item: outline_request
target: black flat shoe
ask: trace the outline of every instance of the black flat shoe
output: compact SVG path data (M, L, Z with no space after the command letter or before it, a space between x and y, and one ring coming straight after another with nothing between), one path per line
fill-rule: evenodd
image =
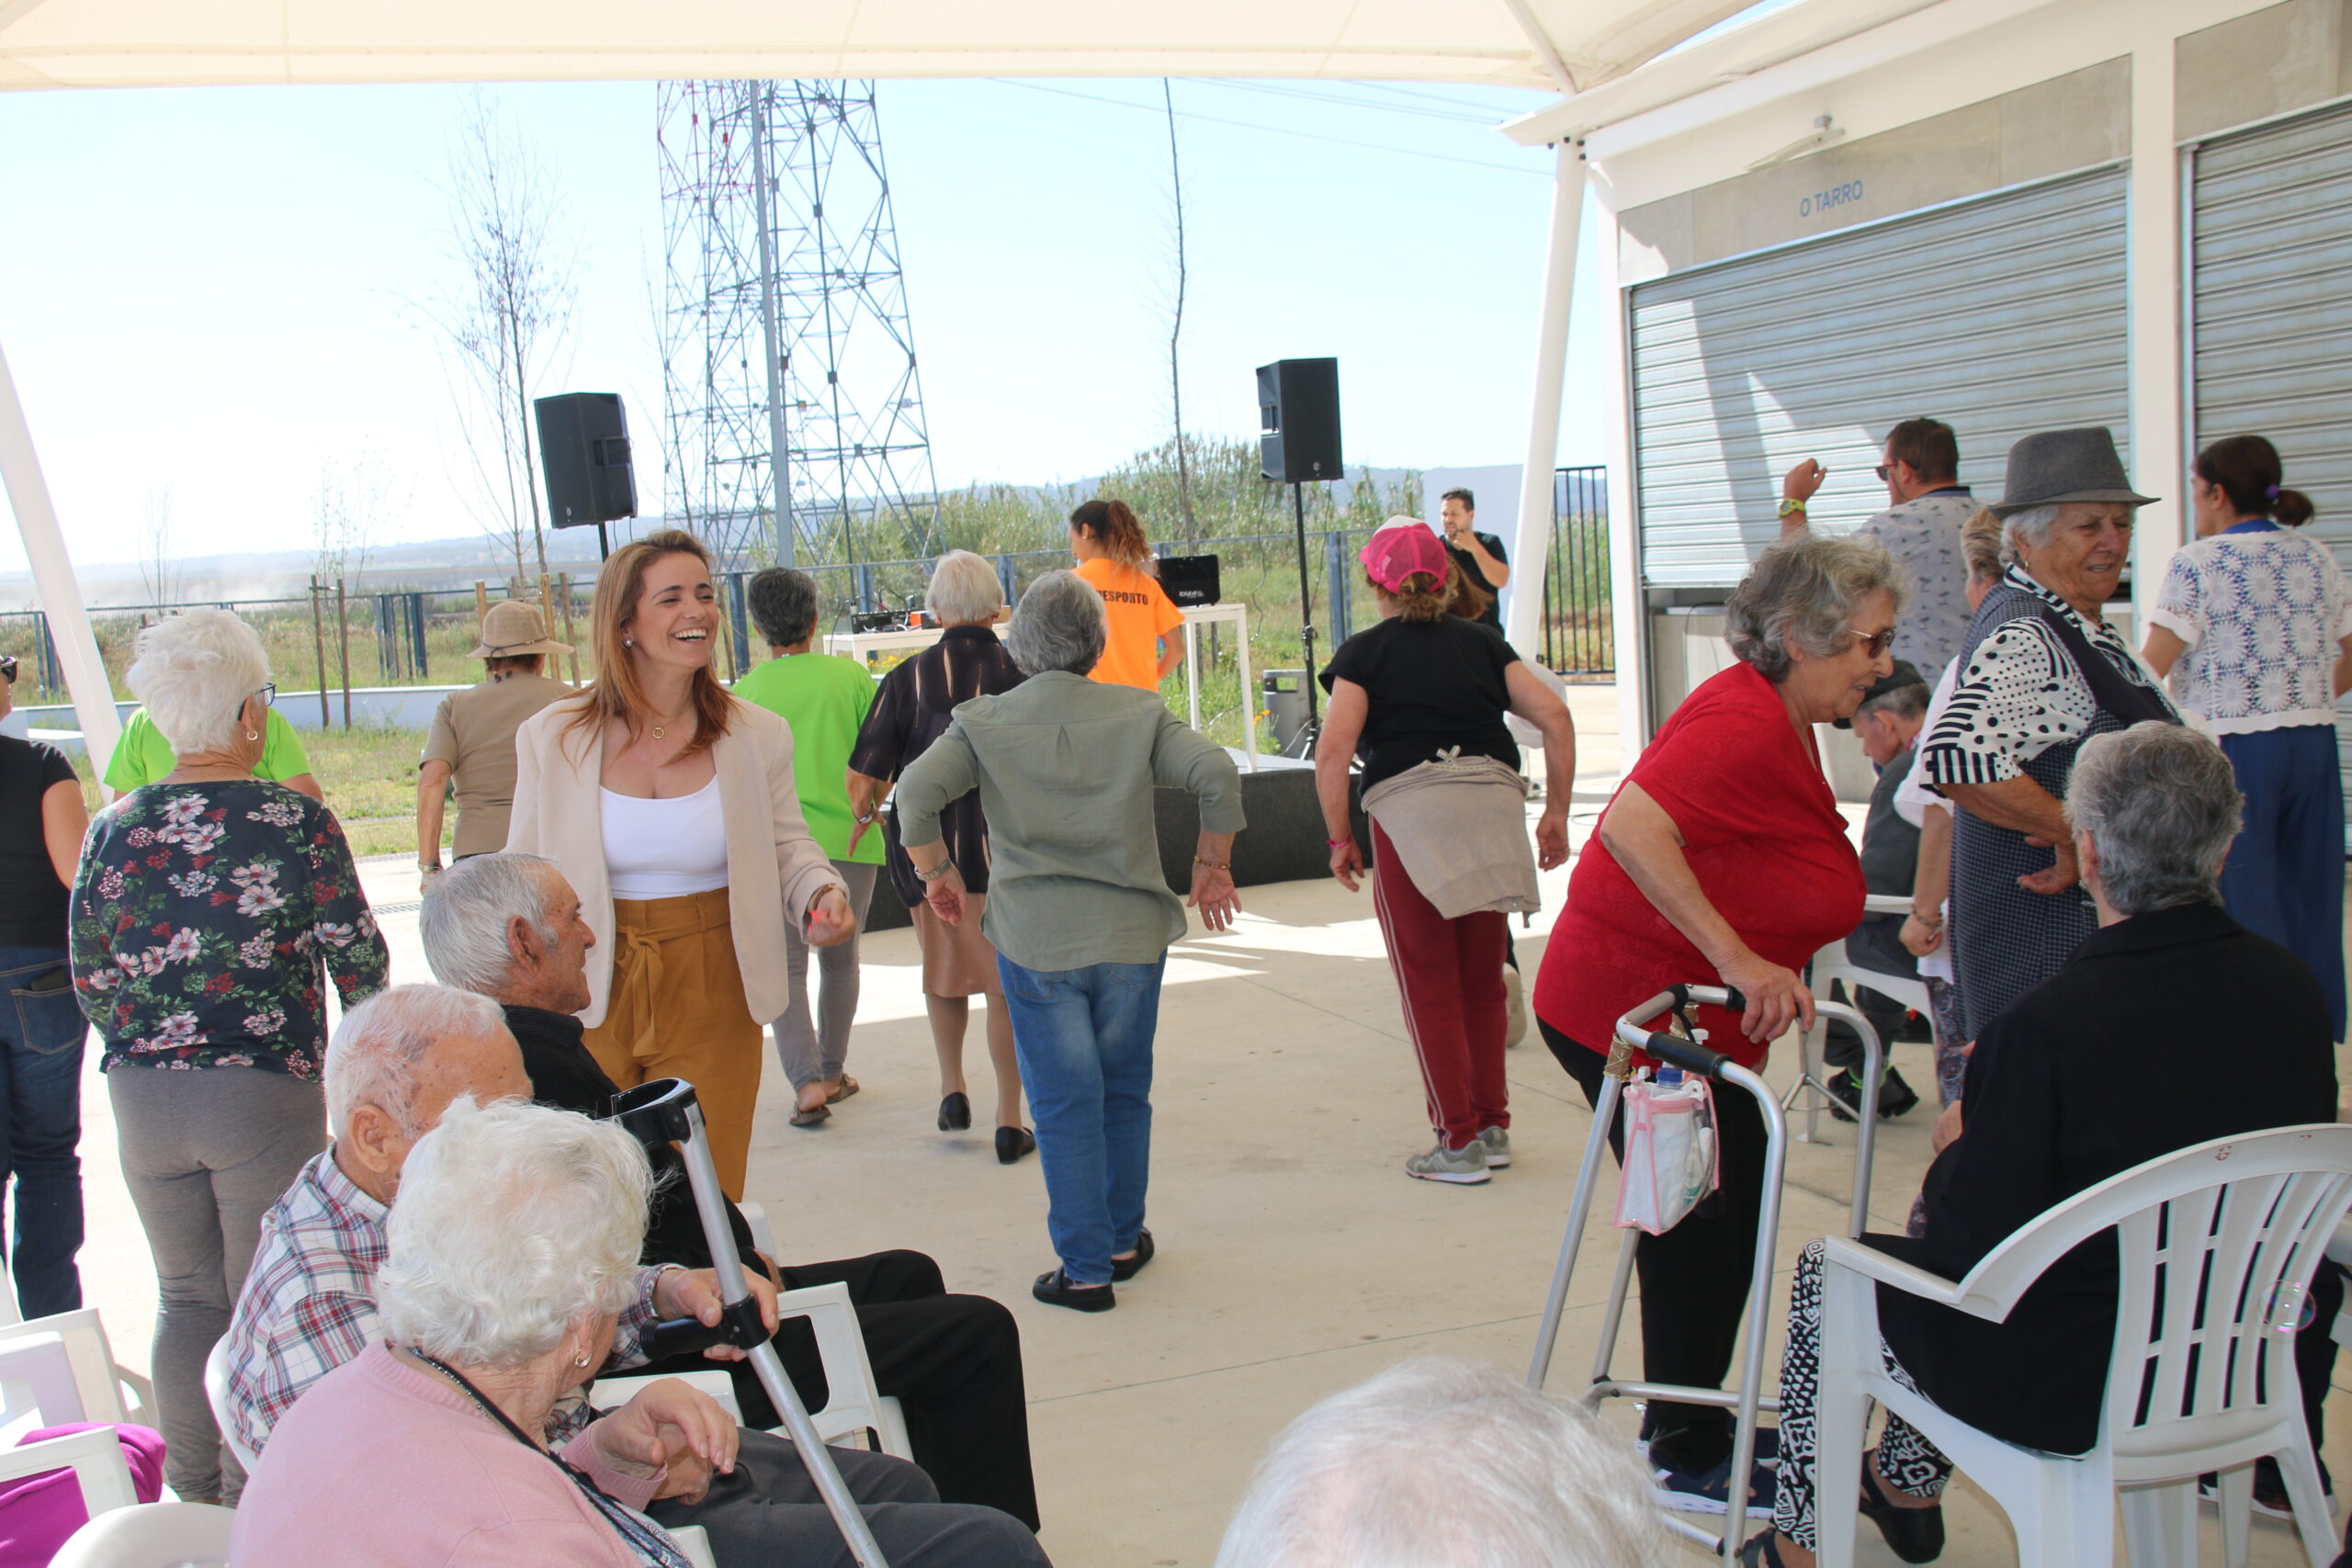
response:
M1037 1278L1033 1286L1033 1296L1042 1303L1090 1313L1108 1311L1116 1305L1116 1297L1110 1283L1089 1286L1076 1284L1069 1280L1065 1271L1058 1268Z
M1866 1465L1859 1512L1875 1524L1890 1550L1905 1563L1924 1564L1936 1561L1945 1545L1946 1531L1939 1504L1925 1509L1901 1507L1882 1499Z
M970 1103L966 1093L956 1092L945 1096L941 1102L937 1121L938 1129L944 1132L969 1130L971 1123Z
M1035 1137L1028 1130L1016 1126L1001 1126L996 1130L995 1140L996 1157L1001 1165L1012 1165L1036 1148Z
M1156 1257L1156 1247L1148 1228L1139 1228L1136 1249L1132 1256L1123 1258L1115 1257L1112 1259L1114 1282L1124 1282L1130 1280Z

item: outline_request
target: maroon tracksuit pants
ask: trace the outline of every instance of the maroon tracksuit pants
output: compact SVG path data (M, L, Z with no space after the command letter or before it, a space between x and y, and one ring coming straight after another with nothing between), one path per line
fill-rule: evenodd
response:
M1371 824L1374 852L1374 901L1425 1088L1430 1121L1450 1149L1461 1149L1487 1127L1509 1127L1505 1067L1507 915L1487 911L1451 919L1442 917L1411 881L1383 829Z

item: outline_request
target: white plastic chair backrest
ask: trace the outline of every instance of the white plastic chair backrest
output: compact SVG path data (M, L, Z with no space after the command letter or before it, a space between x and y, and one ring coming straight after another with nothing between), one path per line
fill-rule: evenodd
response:
M248 1450L232 1418L231 1382L232 1371L229 1338L225 1336L216 1342L207 1358L203 1374L204 1390L220 1438L244 1471L250 1475L259 1464L258 1455Z
M22 1322L21 1311L13 1282L13 1275L5 1257L0 1257L0 1328Z
M754 1201L747 1201L736 1206L744 1219L754 1246L758 1250L773 1258L775 1255L771 1228L763 1206Z
M2102 1439L2118 1458L2185 1451L2225 1440L2232 1416L2300 1398L2290 1356L2315 1272L2352 1199L2352 1126L2309 1124L2208 1141L2118 1174L2058 1205L2005 1240L1960 1282L1961 1307L1983 1317L2004 1319L2022 1292L2076 1245L2112 1227L2119 1246L2118 1326L2109 1378Z
M668 1532L694 1568L717 1568L716 1559L709 1545L707 1530L701 1526L668 1527Z
M54 1335L71 1369L80 1413L62 1419L119 1422L133 1418L134 1413L123 1403L121 1370L115 1365L102 1323L96 1309L82 1308L0 1328L0 1354L5 1354L12 1345Z
M110 1427L100 1427L0 1450L0 1481L11 1481L69 1467L74 1472L87 1515L93 1519L110 1511L131 1507L140 1501L117 1432Z
M828 1385L827 1404L811 1417L820 1433L829 1440L869 1428L884 1434L886 1450L908 1458L892 1445L894 1427L903 1431L903 1422L886 1419L847 1286L837 1282L789 1291L779 1297L779 1312L808 1317Z
M235 1516L232 1510L209 1505L172 1502L133 1506L96 1517L76 1532L51 1561L50 1568L225 1568L231 1528Z

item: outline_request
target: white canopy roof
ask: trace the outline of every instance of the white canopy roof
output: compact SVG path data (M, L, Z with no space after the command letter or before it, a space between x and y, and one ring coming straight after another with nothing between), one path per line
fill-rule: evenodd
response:
M1575 92L1614 78L1747 6L1747 0L0 0L0 88L695 77L792 78L1177 75L1446 81Z

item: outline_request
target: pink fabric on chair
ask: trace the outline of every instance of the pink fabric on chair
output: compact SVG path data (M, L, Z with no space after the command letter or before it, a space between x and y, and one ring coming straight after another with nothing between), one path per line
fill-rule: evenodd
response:
M74 1472L69 1466L0 1483L0 1568L43 1568L88 1517ZM165 1443L160 1433L142 1426L114 1425L140 1503L156 1502L162 1495ZM41 1428L20 1438L18 1446L99 1428L107 1424L84 1423Z

